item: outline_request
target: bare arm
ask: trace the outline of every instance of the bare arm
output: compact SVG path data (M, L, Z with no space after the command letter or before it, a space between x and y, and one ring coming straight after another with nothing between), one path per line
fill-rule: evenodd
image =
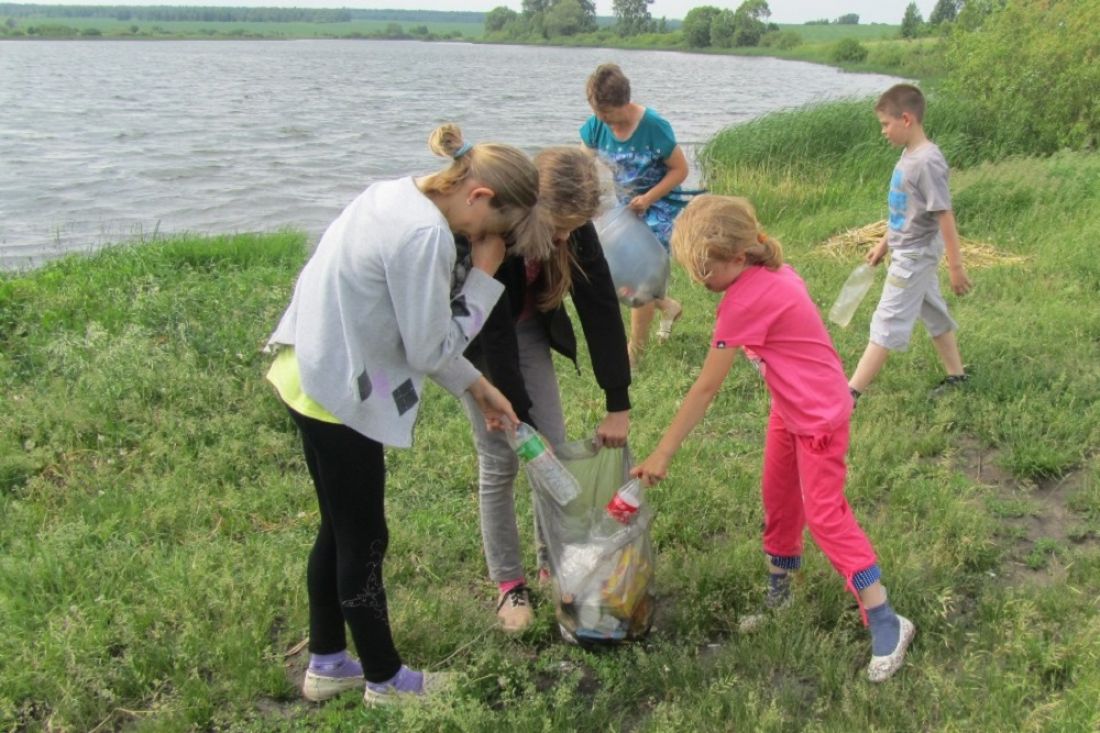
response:
M949 275L953 291L958 295L965 295L972 287L962 262L961 248L954 215L951 210L939 212L938 219L940 229L945 245L945 251L948 264Z
M666 477L669 464L684 440L702 418L720 388L732 365L738 350L711 348L704 362L701 373L689 390L671 424L650 456L632 470L631 475L642 478L649 486Z
M651 206L686 180L689 171L687 158L680 146L676 145L672 152L665 161L668 170L663 178L648 191L633 198L628 206L637 213L643 213Z

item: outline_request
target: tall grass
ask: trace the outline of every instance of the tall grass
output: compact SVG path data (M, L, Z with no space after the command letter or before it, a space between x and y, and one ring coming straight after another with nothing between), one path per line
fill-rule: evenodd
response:
M974 378L967 390L935 403L926 397L939 372L930 340L918 330L909 353L893 357L854 415L848 494L855 512L877 547L893 603L920 628L906 667L888 684L873 687L861 677L870 647L843 585L817 550L809 547L792 609L754 637L735 634L737 616L755 609L761 590L759 475L767 397L754 371L740 364L650 500L656 509L658 621L649 641L600 655L562 644L548 603L538 606L535 628L516 639L492 629L495 590L486 578L477 527L476 466L465 416L451 397L429 389L412 451L390 451L387 499L392 542L386 572L397 644L411 665L460 672L458 693L429 707L365 710L354 693L320 707L301 703L293 684L302 655L283 656L306 636L304 565L318 516L293 427L261 376L268 360L258 351L289 297L306 249L300 235L172 240L55 262L33 273L0 276L0 675L0 730L415 730L1092 731L1100 727L1100 459L1100 312L1095 308L1100 156L1066 153L1043 159L1014 158L962 167L952 179L962 233L1030 257L1028 262L973 271L974 293L950 302ZM712 191L749 196L824 310L855 263L824 256L816 244L832 233L882 217L892 152L880 140L865 102L774 118L715 140L708 171ZM653 447L706 354L715 299L675 269L672 292L686 307L671 341L646 353L632 389L632 446L638 455ZM559 364L571 436L584 437L602 415L603 402L582 352L580 373ZM849 369L864 348L871 303L866 303L850 328L832 332ZM529 568L533 562L530 502L521 482L517 504Z

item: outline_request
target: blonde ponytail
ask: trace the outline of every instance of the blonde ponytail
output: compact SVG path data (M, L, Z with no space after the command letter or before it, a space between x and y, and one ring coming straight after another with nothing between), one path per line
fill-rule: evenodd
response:
M464 141L461 129L453 123L445 123L432 132L427 143L434 154L452 159L450 166L425 178L421 187L424 193L450 194L471 177L495 192L490 204L498 215L498 233L505 234L514 245L512 253L542 259L547 256L552 246L550 231L539 219L535 209L539 192L539 176L537 168L527 156L515 147L494 143L470 144Z

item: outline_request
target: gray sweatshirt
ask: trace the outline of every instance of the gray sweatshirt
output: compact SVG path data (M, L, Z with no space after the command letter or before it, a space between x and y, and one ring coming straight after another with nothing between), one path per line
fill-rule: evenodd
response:
M355 199L326 230L316 250L299 275L290 304L270 338L268 347L283 344L295 346L303 391L343 423L379 443L397 447L410 447L424 378L429 377L458 397L481 375L462 353L481 329L504 287L481 270L473 269L453 299L449 296L456 253L454 238L442 213L417 187L411 177L373 184Z

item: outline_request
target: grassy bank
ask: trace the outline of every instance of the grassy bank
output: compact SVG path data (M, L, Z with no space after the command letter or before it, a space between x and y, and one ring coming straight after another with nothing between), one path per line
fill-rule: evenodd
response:
M792 610L755 636L736 635L736 617L754 608L761 586L759 471L767 398L757 376L742 363L662 485L653 491L660 603L657 629L645 644L594 655L562 644L548 604L539 606L537 626L519 640L492 630L494 590L486 580L477 527L476 468L466 422L454 400L434 388L427 396L414 450L390 452L388 584L397 643L411 664L461 673L457 696L424 709L365 710L354 694L319 707L301 703L294 688L306 626L304 564L317 516L292 425L263 380L262 344L286 302L307 248L299 235L170 240L53 263L33 273L0 277L0 648L0 730L681 730L850 731L1005 730L1092 731L1100 727L1100 458L1100 313L1096 310L1100 155L1063 153L1046 159L1004 158L942 105L933 104L928 127L960 165L952 180L961 233L1029 259L971 271L975 292L951 302L974 379L967 391L932 404L925 395L939 374L928 336L918 331L910 352L892 360L854 415L849 498L881 557L892 599L920 628L907 667L889 684L873 687L862 678L869 647L849 597L817 549L809 549ZM827 256L818 243L839 231L882 218L893 152L879 139L869 110L831 106L748 124L718 138L707 152L712 191L748 195L824 310L859 257ZM715 297L691 285L677 268L672 291L687 307L672 341L648 353L633 386L633 446L639 454L653 447L706 353ZM603 401L591 378L559 364L571 432L581 438L597 421ZM865 345L870 297L850 328L832 331L849 369ZM520 491L521 530L530 549L530 505Z

